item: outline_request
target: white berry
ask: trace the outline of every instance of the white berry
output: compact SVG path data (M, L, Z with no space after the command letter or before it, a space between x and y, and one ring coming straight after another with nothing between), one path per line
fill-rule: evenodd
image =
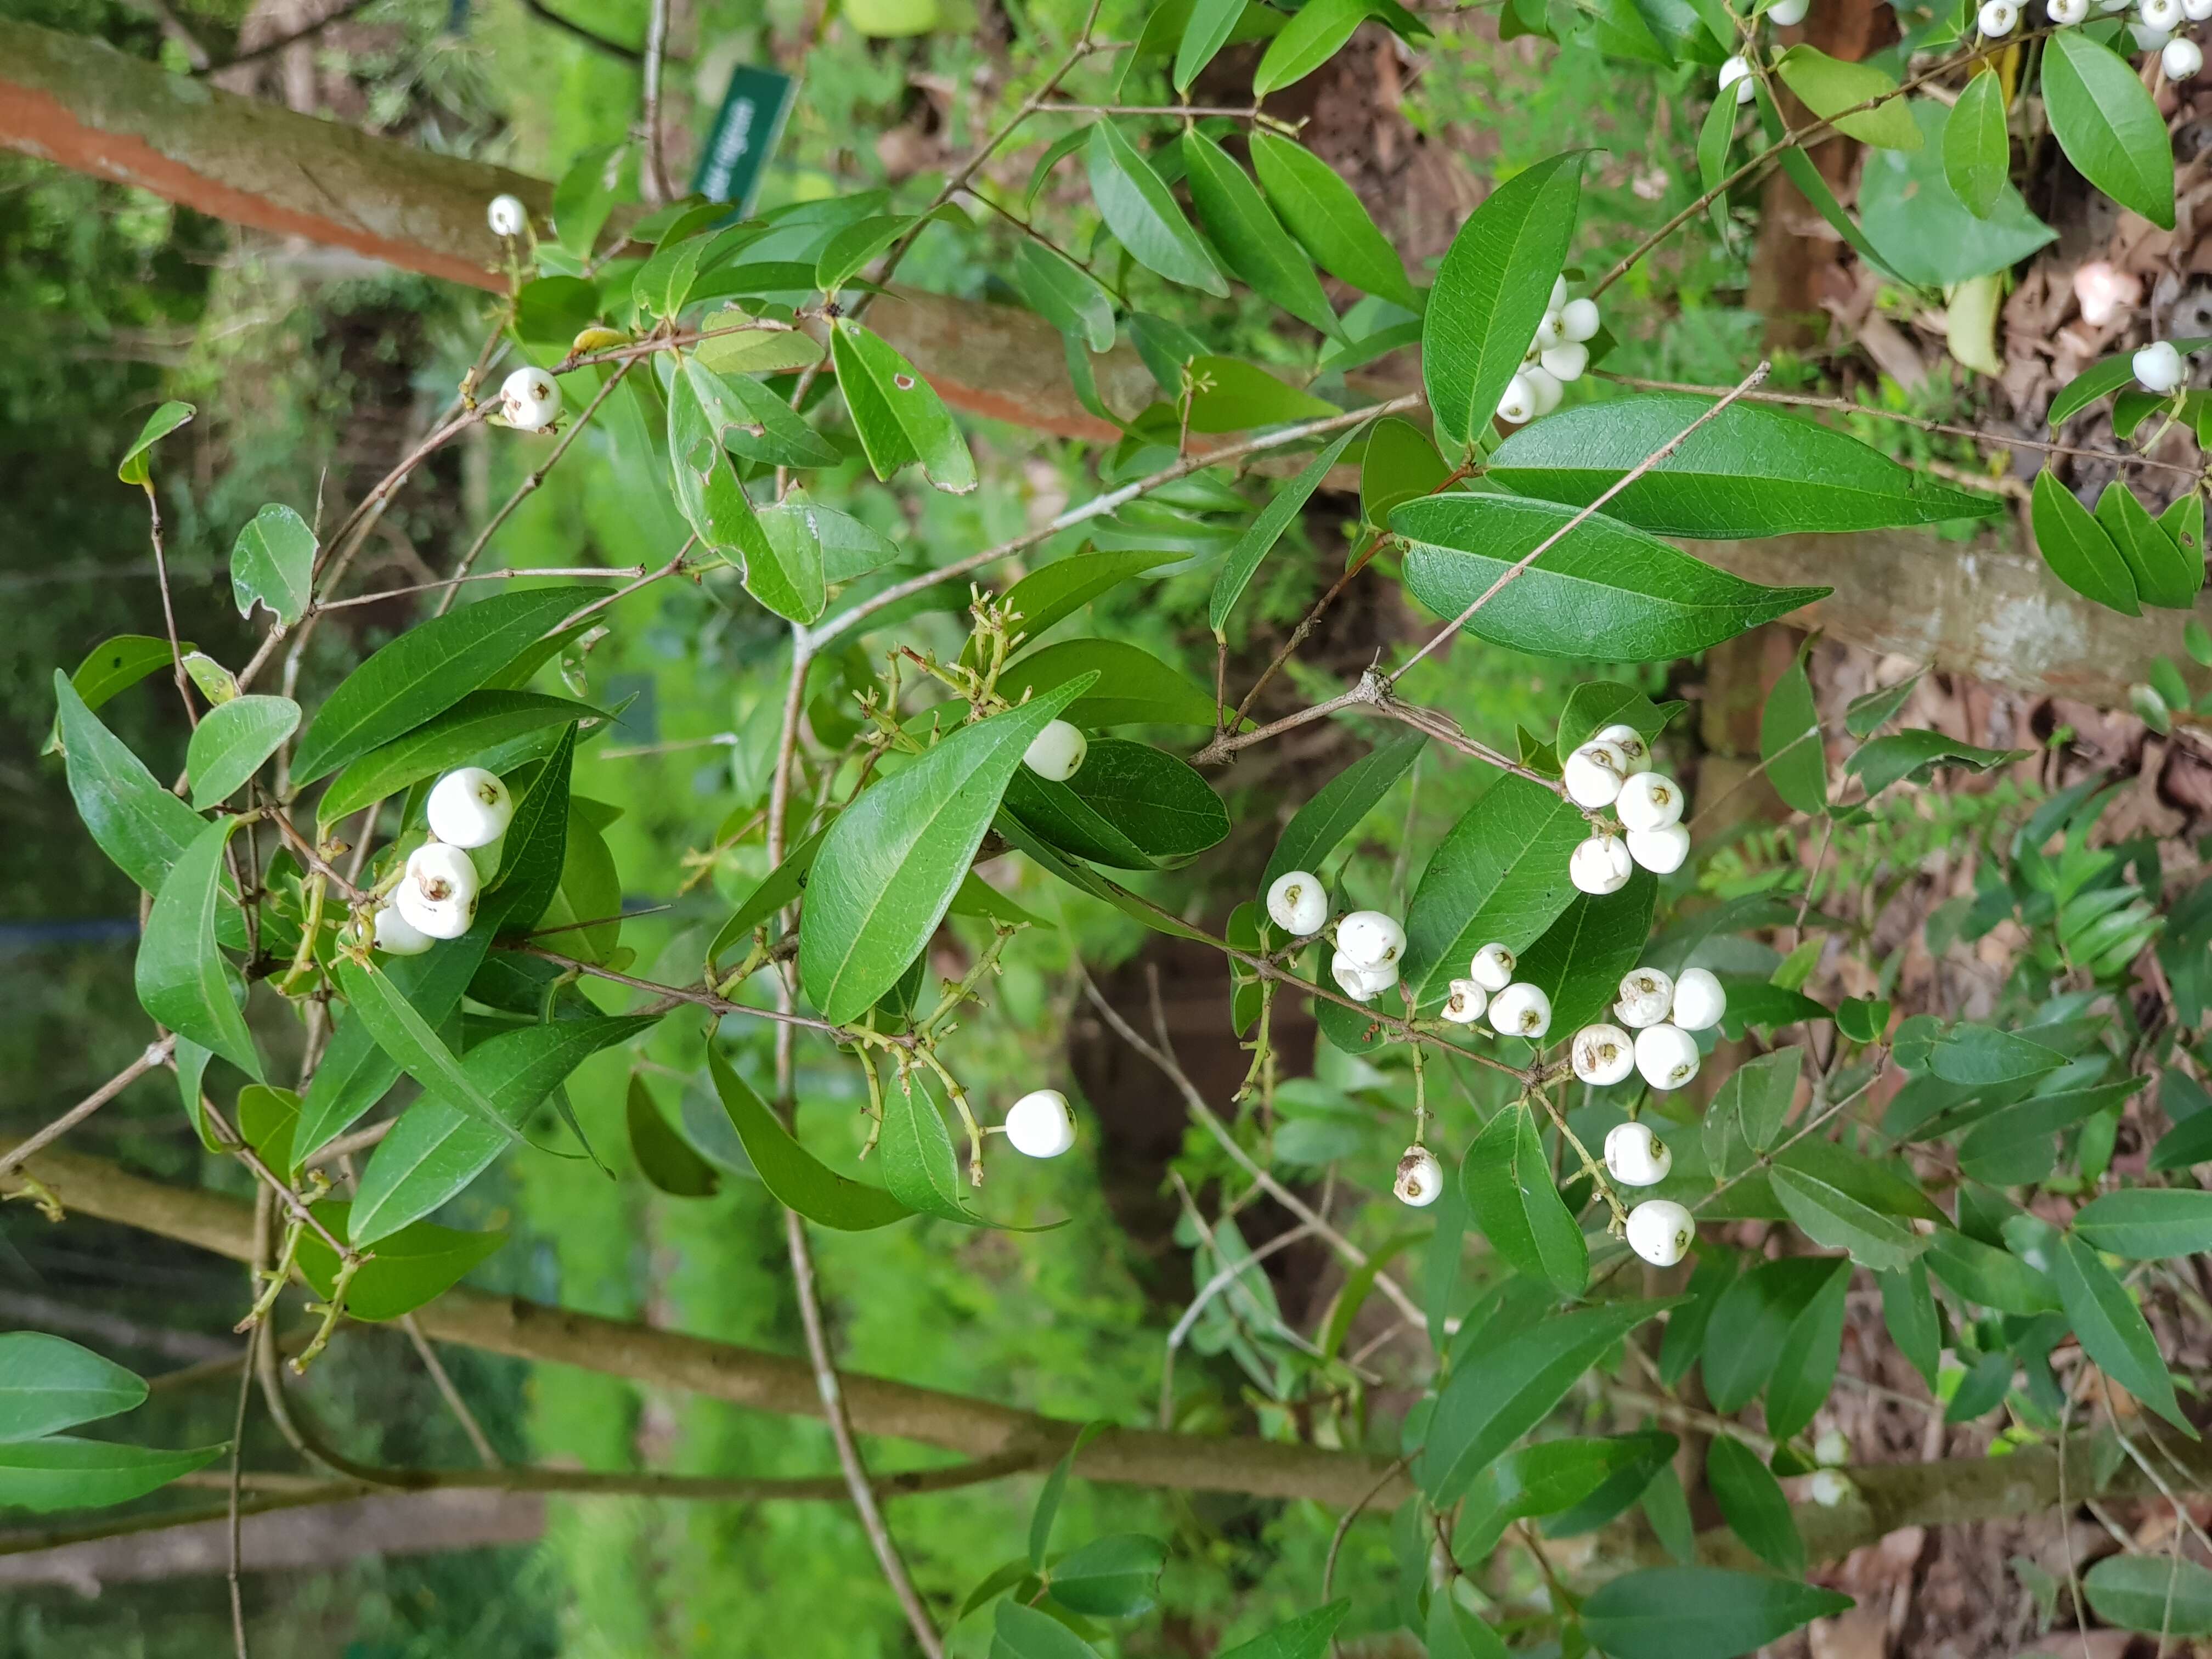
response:
M1066 1097L1057 1090L1042 1089L1024 1095L1009 1109L1004 1127L1008 1140L1018 1152L1034 1158L1054 1158L1071 1149L1076 1138L1076 1123Z
M1716 975L1701 967L1685 969L1675 981L1670 1012L1670 1023L1686 1031L1703 1030L1717 1025L1726 1012L1727 1003L1726 992Z
M503 836L514 815L514 800L505 784L496 775L481 767L465 767L446 773L431 790L427 805L427 817L431 833L439 840L465 849L486 846Z
M1347 915L1338 925L1336 942L1338 951L1356 966L1368 969L1395 964L1405 947L1406 937L1402 926L1394 918L1377 910L1358 910Z
M1656 874L1669 874L1679 869L1686 860L1690 848L1690 837L1686 828L1678 823L1656 830L1629 832L1625 838L1630 855L1637 865Z
M1542 1037L1549 1030L1552 1011L1547 994L1534 984L1521 982L1508 985L1492 998L1488 1012L1492 1029L1502 1036L1517 1036L1533 1041Z
M1655 1267L1672 1267L1681 1261L1695 1237L1695 1223L1688 1209L1674 1200L1654 1199L1639 1203L1630 1213L1626 1224L1627 1242L1638 1255Z
M376 912L374 923L375 948L393 956L415 956L428 951L436 940L410 924L394 904L388 903Z
M2079 24L2086 19L2088 12L2088 0L2048 0L2046 12L2051 24L2065 26Z
M2139 12L2142 22L2148 27L2171 33L2180 27L2185 18L2180 0L2140 0Z
M1583 1027L1575 1035L1571 1051L1574 1073L1583 1082L1603 1087L1624 1080L1633 1069L1633 1040L1627 1032L1613 1024L1601 1023Z
M2160 52L2172 37L2170 31L2160 29L2138 21L2129 25L2135 48L2143 52Z
M1653 765L1650 743L1634 726L1623 723L1617 723L1605 727L1595 733L1591 741L1610 744L1620 750L1626 759L1628 774L1632 775L1651 770Z
M1565 275L1556 276L1547 308L1553 312L1562 311L1567 302L1568 288Z
M1562 781L1570 801L1587 810L1598 810L1613 804L1628 774L1628 757L1616 745L1593 739L1571 752L1564 763Z
M491 232L501 237L510 237L521 234L527 226L527 213L523 203L513 194L501 194L492 198L488 206L487 217Z
M1634 867L1632 858L1620 837L1607 833L1595 833L1577 848L1570 859L1569 877L1576 889L1595 896L1617 892L1629 879Z
M392 900L402 918L419 932L434 939L455 939L465 933L473 921L481 883L466 850L434 840L417 848L410 857Z
M1489 994L1481 985L1470 979L1458 978L1450 981L1450 994L1442 1011L1442 1017L1448 1022L1459 1024L1470 1024L1482 1017L1489 1000Z
M1849 1478L1838 1469L1824 1468L1815 1471L1808 1482L1808 1492L1813 1502L1822 1507L1838 1507L1853 1494L1854 1487Z
M1629 1122L1618 1125L1607 1133L1602 1158L1611 1176L1623 1185L1639 1188L1655 1185L1665 1179L1671 1169L1672 1153L1646 1125L1640 1122Z
M1333 952L1330 967L1332 975L1343 994L1356 1002L1367 1003L1397 983L1399 973L1395 962L1377 966L1364 966L1352 960L1340 949Z
M1267 908L1271 921L1279 927L1297 937L1306 937L1319 932L1328 921L1328 897L1318 877L1309 872L1296 869L1278 878L1270 886L1267 896Z
M1614 809L1624 829L1632 831L1654 831L1681 821L1686 800L1680 785L1672 778L1653 770L1632 775L1625 783Z
M511 427L526 431L544 431L550 426L562 408L562 396L557 380L539 368L526 367L514 370L502 384L499 410Z
M1555 307L1547 311L1540 320L1533 341L1534 347L1539 353L1565 343L1561 311Z
M1814 1461L1824 1468L1836 1468L1849 1463L1850 1454L1850 1445L1848 1437L1839 1430L1832 1428L1824 1431L1816 1438L1813 1449Z
M1560 309L1561 331L1567 343L1580 343L1591 340L1601 330L1601 314L1596 301L1588 298L1579 298L1570 301Z
M1423 1146L1409 1146L1398 1165L1394 1183L1395 1196L1412 1207L1427 1207L1441 1195L1443 1183L1443 1171L1437 1159Z
M1732 87L1735 88L1736 101L1741 105L1750 102L1755 92L1750 66L1742 56L1730 56L1724 61L1718 72L1718 89L1723 93Z
M1613 1012L1622 1024L1634 1030L1656 1024L1667 1018L1674 994L1674 981L1665 972L1647 967L1638 967L1623 978Z
M1500 399L1496 411L1499 419L1513 424L1522 424L1533 419L1536 412L1536 395L1524 372L1511 377Z
M1778 27L1793 27L1803 21L1809 10L1809 0L1778 0L1768 9L1766 15L1771 22Z
M1585 344L1564 341L1544 350L1541 356L1541 366L1545 371L1561 383L1579 380L1588 367L1589 351Z
M2178 82L2193 78L2204 67L2203 49L2194 41L2182 37L2167 42L2161 50L2161 65L2168 79Z
M1981 33L1987 38L2002 38L2011 33L2019 22L2019 8L2014 0L1984 0L1978 15L1978 24Z
M1544 368L1540 367L1522 370L1519 377L1528 384L1534 396L1535 413L1539 416L1549 413L1558 407L1563 397L1563 389L1559 380Z
M1054 720L1048 723L1030 743L1024 754L1024 763L1031 771L1052 781L1066 781L1081 768L1087 753L1087 738L1081 730L1066 720Z
M2182 0L2184 14L2188 21L2197 22L2212 20L2212 0Z
M1481 946L1471 958L1468 976L1486 991L1494 994L1504 989L1511 982L1516 966L1516 956L1500 943L1492 942Z
M1697 1042L1690 1033L1671 1024L1650 1025L1638 1032L1636 1041L1636 1066L1644 1079L1654 1090L1670 1091L1682 1086L1696 1078L1701 1058Z

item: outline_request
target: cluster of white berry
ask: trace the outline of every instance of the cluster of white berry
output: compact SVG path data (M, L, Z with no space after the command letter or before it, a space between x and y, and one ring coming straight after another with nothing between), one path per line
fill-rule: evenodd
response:
M2148 392L2162 396L2173 392L2186 381L2190 370L2179 349L2169 341L2154 341L2133 354L2131 367L2136 380Z
M1496 410L1500 419L1519 425L1551 411L1561 401L1564 384L1581 378L1589 363L1588 343L1600 331L1601 316L1595 301L1588 298L1568 300L1565 277L1556 279L1548 306L1516 374L1510 379Z
M1516 958L1502 943L1493 942L1483 945L1471 958L1468 976L1452 980L1442 1018L1453 1024L1471 1024L1487 1013L1492 1029L1498 1035L1537 1042L1548 1032L1553 1012L1547 992L1532 983L1513 980Z
M1639 967L1623 978L1613 1012L1619 1024L1600 1023L1578 1030L1570 1050L1574 1073L1583 1082L1601 1087L1624 1080L1633 1068L1656 1090L1670 1091L1683 1086L1696 1077L1701 1056L1691 1033L1716 1026L1726 1012L1726 993L1717 978L1705 969L1687 969L1677 981L1656 968Z
M1640 1201L1628 1214L1626 1228L1627 1241L1638 1255L1656 1266L1673 1266L1680 1260L1694 1237L1694 1219L1685 1206L1671 1200L1654 1199ZM1647 1126L1636 1121L1616 1126L1607 1136L1602 1157L1609 1176L1623 1186L1639 1188L1657 1185L1671 1170L1672 1153Z
M1832 1429L1824 1431L1816 1438L1813 1449L1814 1461L1819 1466L1808 1483L1808 1494L1816 1504L1825 1507L1836 1507L1852 1493L1855 1486L1842 1468L1849 1462L1851 1449L1848 1437L1839 1430Z
M2184 23L2212 20L2212 0L2140 0L2137 17L2130 28L2138 50L2158 52L2166 77L2176 81L2190 79L2203 69L2203 52L2196 42L2178 34ZM2008 37L2019 24L2021 14L2019 0L1984 0L1976 16L1978 30L1986 40ZM2073 26L2085 22L2091 11L2091 0L2046 0L2045 13L2053 25ZM2097 0L2097 9L2107 15L2126 10L2130 0Z
M1741 54L1726 58L1717 72L1718 90L1724 93L1733 87L1738 106L1750 102L1754 95L1755 81L1749 60ZM1763 14L1769 21L1777 27L1792 27L1803 22L1809 10L1809 0L1778 0Z
M1329 965L1332 976L1346 996L1365 1004L1398 983L1406 937L1401 923L1384 912L1361 909L1346 915L1337 925L1335 948Z
M1056 1090L1040 1089L1024 1095L1009 1110L1002 1128L1016 1151L1033 1158L1054 1158L1071 1149L1076 1138L1076 1123L1066 1096Z
M374 918L374 945L391 955L412 956L427 951L435 941L462 937L473 923L483 879L498 869L505 834L513 816L513 799L502 780L484 768L467 767L446 773L429 793L426 813L432 837L409 856L401 879Z
M1561 781L1569 800L1589 811L1613 807L1623 834L1608 827L1596 830L1571 854L1569 874L1576 888L1588 894L1606 895L1620 890L1638 865L1659 874L1672 873L1685 861L1691 841L1682 823L1686 797L1676 780L1654 770L1649 744L1632 726L1620 723L1607 727L1566 757Z

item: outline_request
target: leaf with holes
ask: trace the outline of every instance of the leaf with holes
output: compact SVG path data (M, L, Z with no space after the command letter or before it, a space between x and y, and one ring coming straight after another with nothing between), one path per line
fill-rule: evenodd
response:
M306 613L312 597L312 580L318 545L314 533L298 513L286 505L265 505L240 532L232 550L231 572L234 597L240 617L250 618L257 603L266 606L285 629L295 625Z
M879 337L842 317L834 323L830 346L838 379L871 466L878 478L887 481L907 465L918 463L929 483L940 490L963 495L976 489L977 475L967 442L937 393L902 356Z

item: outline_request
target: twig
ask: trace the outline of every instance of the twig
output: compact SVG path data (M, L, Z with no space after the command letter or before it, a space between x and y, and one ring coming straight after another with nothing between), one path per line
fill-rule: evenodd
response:
M669 0L652 0L643 59L642 117L646 131L646 182L651 202L656 206L673 198L665 170L660 112L662 74L669 19Z
M641 61L642 54L640 51L601 35L553 10L541 0L520 0L525 9L535 17L564 32L586 46L626 62L635 64Z
M411 1312L399 1322L441 1395L461 1426L486 1469L500 1469L503 1463L482 1426L435 1352Z
M1158 1425L1164 1431L1173 1428L1173 1378L1177 1353L1202 1312L1213 1298L1268 1256L1312 1235L1313 1229L1302 1224L1249 1250L1244 1256L1219 1268L1196 1294L1166 1337L1158 1410ZM1218 1243L1213 1247L1217 1257L1221 1255Z
M190 724L196 728L198 718L189 678L184 665L182 647L176 623L166 563L166 556L161 519L155 485L149 468L143 485L149 507L150 538L166 629L172 653L173 677Z
M767 1009L735 1002L710 992L693 988L672 986L634 976L528 944L501 944L497 948L541 958L576 972L616 982L672 1002L685 1002L705 1007L720 1014L736 1014L762 1018L790 1026L819 1031L844 1042L857 1040L848 1029L786 1009ZM896 1036L883 1036L878 1041L896 1043Z
M114 1098L146 1072L170 1064L176 1038L169 1034L149 1044L129 1066L38 1132L0 1156L0 1176L3 1176L75 1127Z
M252 1366L240 1367L228 1480L228 1553L227 1581L236 1659L250 1659L243 1605L240 1574L242 1547L241 1506L243 1437L253 1381ZM249 1345L270 1334L265 1323L249 1333Z
M237 52L222 62L206 62L195 64L191 72L195 76L208 75L252 64L304 42L329 27L367 9L376 0L347 0L323 17L270 40Z
M448 595L464 583L537 578L601 579L645 575L645 567L579 566L551 568L506 568L482 573L457 574L447 578L359 595L349 599L322 601L311 607L316 611L326 611L373 605L428 592L449 589ZM444 613L444 601L434 615Z

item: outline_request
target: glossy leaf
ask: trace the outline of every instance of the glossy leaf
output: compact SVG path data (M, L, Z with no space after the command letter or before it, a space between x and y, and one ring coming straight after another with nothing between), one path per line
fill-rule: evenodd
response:
M1999 175L1994 201L1987 213L1977 215L1955 192L1947 175L1947 153L1955 119L1940 103L1921 98L1908 106L1925 143L1919 150L1880 150L1869 155L1862 173L1856 202L1866 238L1880 251L1882 261L1905 280L1931 286L1954 287L2002 272L2056 240L2057 233L2035 216L2018 190ZM1963 313L1972 301L1960 295Z
M1904 467L1874 448L1843 433L1771 409L1737 402L1697 429L1670 455L1606 503L1604 515L1656 534L1714 539L1750 538L1789 533L1838 532L1986 516L2002 510L1999 498L1955 490ZM1569 408L1516 430L1498 446L1485 476L1516 493L1576 507L1585 507L1684 431L1711 406L1711 398L1655 392Z
M1178 94L1186 94L1192 83L1227 41L1245 11L1245 0L1195 0L1190 7L1172 64L1171 81Z
M890 1082L884 1090L882 1125L878 1152L888 1194L910 1211L975 1227L990 1224L968 1209L962 1194L968 1185L966 1158L956 1148L933 1093L917 1073L905 1080Z
M2011 155L2003 82L1992 64L1985 64L1961 92L1946 122L1942 151L1945 177L1960 201L1977 217L1987 219L2000 199L2009 176Z
M1424 380L1441 446L1448 454L1463 451L1492 425L1500 398L1517 371L1549 304L1553 284L1565 264L1579 207L1583 154L1572 151L1542 161L1504 182L1462 222L1438 270L1423 334Z
M1831 1271L1809 1303L1790 1322L1777 1357L1773 1374L1767 1384L1765 1408L1768 1431L1784 1440L1802 1432L1826 1403L1832 1390L1838 1364L1851 1274L1847 1261L1820 1259Z
M297 512L286 505L266 505L238 532L230 557L234 598L240 615L250 619L257 602L266 606L282 626L289 629L302 619L312 599L312 583L318 544L314 533Z
M1623 661L1662 661L1692 654L1827 595L1826 587L1764 587L1702 563L1644 532L1595 514L1545 551L1462 625L1471 635L1534 654ZM1407 540L1404 580L1418 599L1439 617L1458 618L1522 558L1565 528L1576 513L1561 504L1487 495L1435 496L1401 505L1391 515L1391 529Z
M1279 877L1297 868L1317 872L1328 857L1369 814L1412 766L1426 739L1419 732L1408 732L1389 738L1333 777L1299 807L1277 842L1261 879L1261 893Z
M826 825L787 854L781 864L761 880L717 933L708 949L708 961L719 961L732 947L798 898L803 891L830 826Z
M1419 1005L1428 1006L1445 996L1450 978L1463 975L1474 951L1494 940L1516 954L1529 948L1565 910L1576 894L1565 872L1568 858L1588 832L1580 811L1555 793L1523 778L1500 777L1437 846L1405 917L1408 939L1402 977Z
M1936 1384L1942 1340L1942 1325L1930 1288L1926 1262L1916 1261L1902 1270L1879 1273L1885 1325L1898 1351L1915 1367L1932 1392Z
M175 1451L65 1436L51 1437L0 1445L0 1506L46 1511L114 1506L140 1498L210 1463L228 1449L224 1444Z
M575 740L574 726L562 729L556 744L533 782L516 804L507 833L499 870L486 903L489 924L498 932L508 933L530 930L543 919L557 898L569 863L568 841L571 816L571 777ZM567 942L572 954L576 941Z
M2212 1192L2190 1188L2132 1188L2106 1194L2082 1208L2074 1218L2073 1230L2097 1249L2132 1260L2176 1258L2212 1250Z
M91 713L68 677L57 669L53 678L58 708L58 727L65 756L68 785L79 817L97 845L135 884L149 893L157 891L184 851L206 827L198 814L155 781L143 762Z
M915 1211L882 1189L838 1174L817 1160L788 1132L758 1095L710 1043L708 1060L716 1093L763 1185L777 1200L816 1224L846 1231L868 1231L906 1218Z
M1731 1530L1755 1554L1778 1572L1802 1577L1807 1563L1804 1545L1779 1482L1757 1455L1732 1435L1717 1435L1709 1443L1705 1472L1715 1498Z
M1340 434L1277 491L1231 549L1216 580L1209 606L1208 624L1218 636L1259 567L1354 439L1365 428L1351 427Z
M2143 1404L2164 1417L2191 1439L2198 1437L2179 1407L2170 1376L2149 1325L2122 1283L2103 1262L2091 1244L2071 1234L2059 1235L2051 1258L2050 1273L2072 1328L2087 1357Z
M2162 1638L2212 1636L2212 1571L2189 1559L2161 1551L2155 1553L2111 1555L2094 1564L2082 1576L2082 1588L2091 1609L2106 1623L2121 1629L2158 1635Z
M1189 361L1188 413L1190 431L1205 434L1241 432L1265 427L1329 418L1342 412L1337 406L1291 385L1253 364L1237 359L1199 353Z
M1581 1229L1558 1192L1533 1114L1524 1103L1498 1111L1470 1146L1460 1172L1464 1196L1474 1220L1502 1258L1517 1271L1547 1279L1562 1296L1579 1297L1589 1279L1589 1253Z
M508 1123L484 1085L468 1072L390 971L343 957L336 964L335 976L356 1018L386 1054L425 1088L513 1142L520 1139L520 1133ZM429 955L447 954L457 948L449 945Z
M1837 59L1807 44L1798 44L1784 52L1774 66L1778 76L1816 115L1830 118L1835 129L1872 146L1911 151L1922 148L1922 135L1904 98L1884 95L1897 92L1896 77L1875 64ZM1871 108L1841 113L1877 99Z
M417 623L371 655L330 695L301 738L291 769L295 784L313 782L446 712L514 661L589 595L576 589L544 589L495 595Z
M1115 867L1143 870L1160 860L1191 856L1218 843L1230 831L1227 811L1205 777L1174 754L1127 740L1103 738L1092 741L1082 769L1066 782L1052 781L1018 767L1004 797L1007 809L1063 851Z
M718 374L693 356L684 355L680 363L724 448L758 464L805 468L835 465L843 459L841 452L791 408L786 399L750 374Z
M1802 1170L1779 1166L1771 1172L1771 1187L1790 1219L1817 1245L1847 1250L1854 1261L1876 1271L1894 1271L1907 1266L1926 1249L1926 1239L1902 1220L1875 1210L1852 1194Z
M1667 1566L1626 1572L1601 1585L1583 1605L1583 1625L1591 1641L1613 1659L1728 1659L1748 1654L1819 1618L1834 1616L1855 1605L1850 1596L1793 1579L1703 1566Z
M1783 674L1769 694L1761 711L1759 747L1770 783L1787 805L1815 816L1826 811L1828 799L1826 753L1820 737L1820 718L1808 678L1801 659Z
M720 1186L720 1174L667 1124L641 1075L633 1073L627 1089L625 1121L633 1158L647 1183L661 1193L680 1198L711 1197Z
M1490 1626L1458 1606L1450 1594L1440 1590L1431 1595L1426 1628L1426 1652L1429 1659L1509 1659L1509 1653L1501 1638Z
M290 698L274 696L241 696L211 708L192 732L187 755L187 773L192 784L192 808L203 811L226 800L239 791L297 727L302 712Z
M1960 767L1983 772L2019 758L2020 751L1986 749L1964 743L1936 731L1911 730L1888 734L1866 743L1844 761L1844 773L1859 777L1869 799L1899 781L1923 781L1941 767Z
M1065 335L1079 336L1092 353L1110 350L1115 336L1114 297L1091 273L1042 243L1025 239L1018 245L1014 258L1014 280L1030 305Z
M224 900L225 851L240 820L228 817L204 825L179 854L155 898L139 947L133 974L139 1002L156 1022L221 1054L258 1082L264 1075L240 1007L239 975L222 953L216 931L217 909Z
M1316 0L1293 14L1290 21L1267 48L1253 76L1255 98L1263 98L1305 77L1325 64L1346 43L1373 9L1370 0Z
M1520 954L1516 977L1543 990L1552 1002L1552 1031L1567 1034L1605 1016L1618 995L1620 981L1641 960L1650 934L1659 884L1654 875L1639 868L1632 872L1627 884L1612 895L1577 894L1540 937Z
M1329 1650L1333 1635L1350 1608L1350 1601L1340 1599L1273 1628L1233 1649L1223 1650L1215 1659L1322 1659Z
M2170 231L2175 225L2173 157L2165 120L2130 64L2080 29L2053 33L2045 53L2041 87L2051 131L2068 158L2087 179L2119 204Z
M807 368L822 361L825 349L812 337L799 329L756 322L743 308L732 305L702 319L699 339L692 349L698 361L717 374L767 375Z
M1390 511L1402 502L1433 493L1445 483L1451 471L1425 431L1405 418L1393 416L1374 423L1361 459L1361 514L1368 524L1379 526L1387 524Z
M1706 1390L1717 1411L1734 1413L1750 1402L1771 1379L1794 1323L1810 1306L1843 1263L1831 1259L1800 1256L1756 1264L1731 1284L1721 1295L1708 1326L1702 1369Z
M150 477L150 451L155 444L192 419L197 412L193 404L170 400L161 404L145 421L137 436L119 461L116 477L127 484L149 485Z
M367 1246L429 1214L466 1188L511 1144L509 1137L433 1094L426 1094L405 1111L369 1157L349 1215L351 1242ZM586 1057L652 1028L658 1017L634 1016L564 1020L497 1033L469 1048L461 1066L477 1083L503 1123L519 1133L538 1106Z
M2124 562L2140 603L2162 608L2192 611L2204 577L2204 561L2202 551L2185 552L2124 483L2117 479L2106 484L2100 498L2094 516L2111 538Z
M1114 638L1082 638L1056 643L1024 656L1001 673L1000 695L1017 700L1026 692L1034 699L1091 675L1095 679L1064 712L1071 721L1090 726L1146 724L1214 725L1217 707L1209 693L1188 677L1145 650Z
M2058 1311L2063 1305L2053 1282L2042 1272L2006 1251L1955 1231L1941 1227L1932 1237L1924 1260L1931 1274L1963 1297L1979 1305L2023 1317Z
M1356 193L1327 163L1290 139L1255 130L1249 139L1255 172L1267 199L1288 230L1322 269L1354 288L1387 298L1418 312L1425 302L1408 278L1395 248L1379 231Z
M1052 1599L1074 1613L1093 1617L1128 1618L1145 1612L1156 1604L1158 1578L1166 1559L1166 1546L1157 1539L1133 1533L1107 1534L1085 1543L1052 1565L1049 1581Z
M995 1610L990 1659L1097 1659L1097 1651L1059 1620L1011 1598L1000 1601Z
M667 389L667 444L675 503L702 543L743 566L747 592L774 613L800 623L814 621L826 608L826 586L821 571L819 543L802 537L773 542L763 531L722 440L724 428L719 385L708 371L683 358Z
M59 1337L32 1331L15 1331L0 1334L0 1443L21 1442L134 1409L147 1398L147 1384L136 1375L84 1347Z
M1342 326L1321 287L1307 255L1283 228L1252 179L1210 138L1192 129L1182 139L1188 188L1199 218L1232 273L1284 310L1328 336L1342 337ZM1316 5L1297 14L1275 45L1288 38L1311 13L1335 5L1353 4L1364 15L1369 0L1316 0Z
M397 1319L439 1297L491 1255L507 1241L505 1232L461 1231L420 1220L383 1237L349 1283L345 1304L349 1316L374 1323ZM336 1255L313 1229L303 1231L296 1255L300 1272L318 1295L328 1299L333 1291L340 1263ZM349 1204L327 1200L314 1206L313 1214L337 1238L349 1236Z
M939 395L912 365L884 340L846 318L833 324L830 346L838 379L870 464L878 479L888 480L908 464L919 464L928 483L941 490L963 495L976 488L977 474L967 442Z
M1175 554L1141 550L1078 554L1043 565L1017 581L1000 595L1000 605L1016 616L1014 625L1024 643L1033 642L1050 628L1099 597L1133 578L1176 561ZM973 655L963 651L963 663L973 665Z
M318 805L318 822L326 829L376 802L401 794L415 783L462 765L478 764L502 773L528 757L526 749L541 746L549 754L557 742L556 726L608 717L590 705L561 697L524 690L485 690L471 692L452 708L409 733L358 758L331 780ZM542 734L539 745L518 743L533 734Z
M858 1017L888 991L927 944L968 869L1028 743L1094 683L1087 674L1036 694L1026 703L953 732L897 773L866 790L830 826L813 871L800 931L799 971L808 994L830 1021L841 1024Z
M1093 199L1109 231L1138 263L1168 280L1222 297L1230 292L1226 283L1155 169L1110 121L1099 121L1088 130L1086 163Z

